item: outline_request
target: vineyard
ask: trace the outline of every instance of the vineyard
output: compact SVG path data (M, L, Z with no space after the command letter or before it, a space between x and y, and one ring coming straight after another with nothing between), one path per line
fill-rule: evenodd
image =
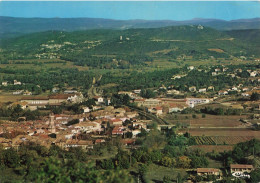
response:
M233 145L242 142L248 141L254 138L253 136L195 136L195 141L197 145Z

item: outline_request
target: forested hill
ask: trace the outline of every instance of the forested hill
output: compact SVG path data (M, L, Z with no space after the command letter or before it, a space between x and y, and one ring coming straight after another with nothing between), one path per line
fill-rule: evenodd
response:
M93 29L117 29L142 28L156 28L168 26L193 25L201 25L214 28L220 30L250 29L260 29L260 18L250 19L233 20L229 21L214 19L195 19L183 21L165 20L115 20L111 19L91 18L24 18L6 17L0 16L0 37L9 36L13 36L22 34L26 33L41 32L50 30L71 31L75 31Z
M0 47L2 52L0 55L0 61L11 59L54 58L60 58L64 60L71 61L77 65L98 67L104 65L108 65L113 62L117 66L122 64L140 64L160 58L175 60L192 59L198 59L221 58L228 59L241 56L254 58L251 55L260 55L255 46L250 43L250 39L246 38L247 34L243 33L243 39L240 39L239 33L231 32L224 32L199 25L189 25L187 26L174 26L158 28L117 30L110 29L108 30L102 29L71 32L59 31L51 31L29 34L14 38L7 39L0 41Z

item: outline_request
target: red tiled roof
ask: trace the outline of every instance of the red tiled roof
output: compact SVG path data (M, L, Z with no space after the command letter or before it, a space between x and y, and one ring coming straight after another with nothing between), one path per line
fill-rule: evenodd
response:
M52 99L66 99L70 97L76 95L74 94L53 94L55 95L50 95L49 98Z
M21 100L46 100L50 99L46 96L32 96L28 97L22 97Z
M230 167L231 169L236 168L243 168L241 169L245 168L249 168L253 169L253 166L252 165L240 164L231 164Z

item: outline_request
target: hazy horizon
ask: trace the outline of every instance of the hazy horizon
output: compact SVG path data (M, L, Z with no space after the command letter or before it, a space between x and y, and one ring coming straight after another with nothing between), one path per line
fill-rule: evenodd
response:
M120 20L169 20L182 21L196 19L213 19L230 20L260 18L260 3L256 1L238 1L234 2L216 1L193 1L189 2L185 1L184 2L176 1L145 1L141 2L135 1L106 1L102 2L98 1L78 1L74 2L70 1L56 1L52 2L48 1L0 1L0 16L16 17L23 18L98 18Z

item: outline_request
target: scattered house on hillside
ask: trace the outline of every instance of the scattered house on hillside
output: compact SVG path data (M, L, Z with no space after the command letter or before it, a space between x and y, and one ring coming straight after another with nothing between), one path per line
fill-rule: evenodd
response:
M103 103L104 102L104 98L100 96L94 96L93 99L99 103Z
M77 93L77 90L66 90L65 89L64 94L73 94Z
M206 93L207 89L205 88L201 88L200 90L199 88L199 93Z
M250 72L250 76L253 77L254 77L258 74L257 71L252 71L254 72Z
M239 89L235 86L234 85L231 89L234 91L237 91Z
M243 91L246 92L244 91L249 91L249 88L246 87L241 90Z
M189 86L189 91L194 92L196 91L196 86L191 86L190 88Z
M221 173L220 169L210 168L197 168L197 175L200 176L205 176L214 175L220 177L220 173Z
M23 91L23 95L32 95L32 92L29 92L27 89L24 93Z
M54 87L52 90L53 93L55 93L59 92L59 88L58 87Z
M234 74L227 74L227 75L232 77L233 78L237 76Z
M226 91L220 90L218 93L218 95L228 95L228 91Z
M246 172L249 173L253 170L253 166L252 165L242 164L232 164L231 163L230 168L231 173L238 172L244 172L242 173Z
M247 93L242 93L241 95L244 97L248 97L251 96Z
M5 82L2 82L2 86L8 86L8 82L7 81L3 81Z
M214 91L214 86L209 86L207 90L210 91Z
M140 94L141 93L141 89L137 89L132 91L136 94Z
M192 70L196 67L192 66L188 66L187 68L188 70Z
M13 95L21 95L23 92L23 90L18 90L14 92L13 91Z
M174 90L168 90L167 93L168 95L172 95L175 94L176 95L180 94L180 91L176 90L172 89Z
M98 110L102 108L102 106L93 106L92 109L94 111Z
M139 129L136 129L132 130L132 132L133 136L131 137L136 138L137 136L137 135L141 133L141 130Z
M217 74L217 72L212 72L212 76L216 76Z
M222 70L220 68L216 68L215 71L216 72L220 72Z
M88 107L84 107L82 108L84 113L87 113L91 111L92 110Z
M20 81L14 80L14 85L21 85L22 83Z

